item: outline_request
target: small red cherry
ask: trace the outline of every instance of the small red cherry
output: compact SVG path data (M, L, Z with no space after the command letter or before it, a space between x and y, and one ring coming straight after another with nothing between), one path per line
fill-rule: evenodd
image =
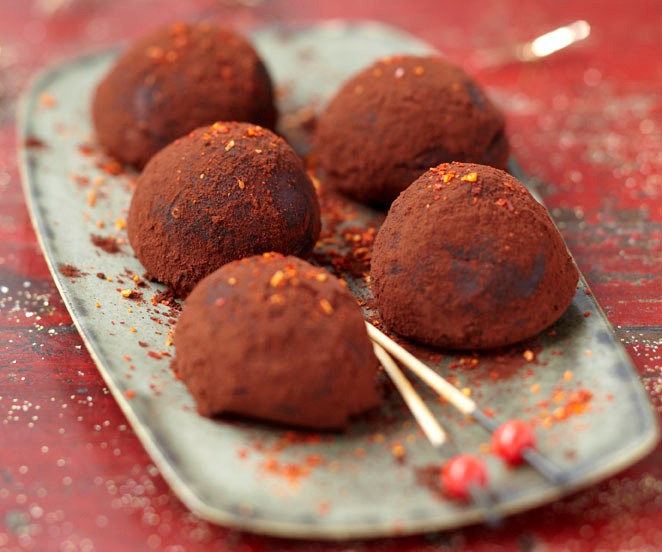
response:
M535 446L535 440L533 431L529 424L517 419L513 419L506 422L499 426L493 434L491 444L492 450L506 461L512 465L516 465L522 462L522 453L525 448Z
M483 461L474 455L466 454L461 454L452 458L446 462L442 469L441 480L444 491L449 497L463 500L469 497L469 489L470 485L483 486L487 485L487 471Z

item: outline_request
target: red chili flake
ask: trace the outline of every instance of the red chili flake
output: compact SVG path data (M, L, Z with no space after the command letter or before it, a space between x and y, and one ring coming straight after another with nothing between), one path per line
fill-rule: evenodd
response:
M95 235L91 235L91 240L93 244L101 249L107 253L114 254L121 252L121 249L113 236L106 237Z
M43 141L38 138L34 136L29 136L25 139L24 143L24 147L29 148L42 148L46 147L46 145Z
M330 511L331 507L331 503L325 500L321 500L317 505L316 509L319 514L322 515L326 514Z
M39 97L40 105L45 108L51 108L53 107L58 103L53 95L46 92L43 92Z
M59 265L58 269L60 273L64 276L68 278L79 278L84 274L78 268L74 266L69 264Z
M87 144L80 144L77 149L78 149L79 153L80 153L86 156L89 156L93 154L95 150L94 149L91 145Z
M90 181L88 177L72 173L70 176L71 180L76 184L82 186L88 186Z
M126 390L125 393L124 392L126 398L129 399L129 400L134 398L136 394L134 390L128 389L130 390Z
M323 464L324 460L322 456L318 454L311 454L306 456L305 461L306 465L311 467L315 467L320 465Z
M397 461L400 462L404 461L405 455L406 455L406 451L405 447L401 444L400 443L396 443L391 446L391 452Z
M583 314L583 316L587 318L589 317L591 313L589 311L585 311Z
M323 298L324 299L321 299L319 303L320 307L325 314L330 315L332 314L334 310L332 305L331 304L327 299Z
M100 162L96 164L96 167L110 175L116 176L125 172L122 166L119 162L112 160L105 162Z
M147 352L147 355L152 358L159 360L162 358L162 355L159 353L151 350Z
M591 296L592 294L591 290L589 289L585 289L584 291L587 296Z

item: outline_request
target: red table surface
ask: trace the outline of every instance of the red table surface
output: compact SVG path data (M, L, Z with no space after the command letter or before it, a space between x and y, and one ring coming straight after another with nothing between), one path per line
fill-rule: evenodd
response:
M533 3L510 0L487 2L344 0L329 2L286 0L241 3L230 0L78 0L66 11L47 17L39 8L55 2L0 0L0 47L10 66L0 69L0 461L0 551L149 550L325 551L554 550L662 550L662 448L615 477L553 504L507 519L500 530L477 526L423 536L340 543L288 541L230 530L201 520L182 505L158 473L106 388L70 319L45 264L28 217L17 171L14 100L36 69L61 59L140 35L167 21L207 18L242 30L261 23L298 22L336 18L374 19L397 25L432 43L457 63L469 63L472 50L525 40L578 18L589 21L593 33L585 43L531 66L519 64L475 74L496 98L508 98L505 104L513 150L526 172L540 178L544 197L583 273L633 360L658 413L662 404L661 320L662 286L662 156L660 151L662 115L662 7L658 0L615 1L544 0Z

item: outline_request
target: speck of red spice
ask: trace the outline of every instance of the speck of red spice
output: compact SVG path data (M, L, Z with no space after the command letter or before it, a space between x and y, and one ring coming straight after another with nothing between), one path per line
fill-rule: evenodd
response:
M74 279L83 276L85 273L78 268L70 264L58 265L58 271L65 277Z
M106 237L92 234L90 237L92 244L101 249L105 252L111 254L116 254L121 252L122 250L114 237L110 236Z

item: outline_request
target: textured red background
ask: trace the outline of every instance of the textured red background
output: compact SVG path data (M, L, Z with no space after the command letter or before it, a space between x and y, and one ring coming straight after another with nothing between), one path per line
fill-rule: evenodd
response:
M0 1L0 165L0 551L139 550L193 551L204 550L270 551L277 550L355 551L524 550L662 550L662 448L618 476L559 502L507 520L501 530L473 527L420 537L337 544L284 541L232 531L203 522L183 507L161 478L106 389L67 314L44 263L27 214L17 172L13 100L35 70L60 58L137 36L158 25L177 19L209 18L241 29L265 22L349 18L376 19L402 27L439 47L452 60L473 69L472 51L527 39L578 18L589 20L593 35L582 45L534 65L514 65L475 74L496 98L510 98L505 105L514 152L526 171L540 178L545 198L591 288L632 357L658 412L662 393L662 177L661 137L662 111L662 13L659 1L549 0L529 3L513 0L488 2L341 0L326 3L301 0L264 1L256 9L221 0L77 0L69 10L46 18L37 8L50 2ZM9 67L1 68L9 56L15 59Z

